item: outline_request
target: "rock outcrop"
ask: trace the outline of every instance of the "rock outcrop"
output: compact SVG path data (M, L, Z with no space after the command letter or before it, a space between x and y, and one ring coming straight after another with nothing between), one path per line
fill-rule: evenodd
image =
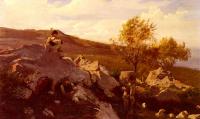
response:
M87 60L85 57L81 56L80 56L76 58L74 62L75 62L76 65L80 67L80 69L87 71L88 71L91 77L92 78L88 81L86 82L91 83L97 83L97 85L98 85L100 89L104 90L104 93L109 97L111 97L115 95L112 92L112 91L115 87L119 86L119 84L114 78L109 75L109 72L104 66L100 65L98 61L93 61Z
M161 68L157 68L159 69L150 72L145 82L151 89L154 96L160 101L172 101L179 102L181 101L181 97L180 96L186 92L193 89L194 88L190 86L180 82L181 81L175 80L170 71L166 71Z
M159 68L155 70L150 72L146 80L146 82L148 85L153 87L153 86L157 87L161 90L171 87L176 87L178 89L182 89L180 90L184 91L192 87L190 86L189 86L180 82L181 81L175 80L175 79L170 71L166 71L160 67L161 68Z
M72 83L82 83L87 86L90 86L97 82L99 88L103 89L106 95L110 97L113 96L112 89L119 85L119 83L112 77L111 77L106 69L96 61L93 62L86 59L81 59L79 62L79 56L75 61L75 63L73 62L68 58L63 58L63 59L59 57L59 54L46 52L44 48L42 46L36 45L33 45L29 46L23 46L22 48L14 50L3 52L0 55L0 64L1 68L7 68L13 73L17 74L20 78L24 80L24 81L30 89L34 92L36 91L41 81L48 78L48 80L52 81L53 86L51 87L54 88L58 82L62 82L63 80L67 80L71 82Z
M95 88L100 88L103 92L105 96L110 97L114 96L114 93L111 91L120 84L111 76L110 76L108 71L105 67L101 65L96 61L90 61L84 58L78 57L74 62L71 58L62 57L61 58L59 54L55 53L46 52L42 46L38 45L32 45L28 46L24 46L18 49L8 50L10 51L4 51L0 53L0 70L8 70L9 73L14 74L19 82L23 82L24 86L15 88L14 93L17 98L23 99L27 100L30 99L33 94L38 94L50 84L50 89L48 89L49 94L54 95L58 86L63 94L68 93L72 101L76 103L83 102L87 102L91 103L97 107L98 112L96 117L99 119L101 118L110 119L118 119L118 117L114 110L113 111L112 105L106 102L102 102L96 95L94 91L90 89L94 85L99 87ZM47 108L43 109L43 114L48 117L54 118L56 115L52 111ZM71 86L72 88L67 90L65 88Z

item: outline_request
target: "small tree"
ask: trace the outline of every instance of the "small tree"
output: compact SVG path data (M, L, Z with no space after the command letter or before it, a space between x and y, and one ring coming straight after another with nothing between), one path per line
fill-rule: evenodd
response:
M141 76L140 74L150 70L151 69L155 67L161 66L165 67L169 66L173 66L177 60L187 60L190 56L190 51L189 49L185 47L185 43L181 44L179 44L172 38L163 38L157 43L154 37L155 26L151 23L138 17L133 17L133 18L129 20L124 24L123 23L122 29L120 32L119 38L115 40L113 40L113 45L115 50L124 58L126 62L132 65L136 77Z
M148 21L143 20L138 17L134 17L126 22L127 23L123 24L122 29L120 32L119 39L115 40L114 41L113 39L114 47L120 55L124 58L127 63L131 64L135 73L136 77L138 73L138 66L142 64L146 64L147 60L144 58L148 56L147 55L149 50L152 45L153 33L155 29L154 25Z

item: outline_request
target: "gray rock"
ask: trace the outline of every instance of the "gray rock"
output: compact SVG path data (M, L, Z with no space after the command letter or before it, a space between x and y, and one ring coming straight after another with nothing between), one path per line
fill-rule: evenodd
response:
M175 117L178 119L187 119L189 114L186 110L181 112Z
M104 93L109 97L113 97L114 95L112 92L112 91L115 87L119 86L119 83L112 77L108 75L107 75L100 71L101 72L98 72L100 76L100 79L98 80L97 81L98 86L103 90L104 90Z
M192 114L188 116L188 119L200 119L200 114Z
M98 86L103 90L106 95L106 96L111 97L115 95L112 92L112 91L115 87L119 86L119 84L114 78L110 76L108 71L104 66L100 65L98 61L91 61L82 56L77 57L74 61L82 70L85 70L89 72L91 77L90 78L89 80L84 80L85 84L92 85L92 84L97 82Z

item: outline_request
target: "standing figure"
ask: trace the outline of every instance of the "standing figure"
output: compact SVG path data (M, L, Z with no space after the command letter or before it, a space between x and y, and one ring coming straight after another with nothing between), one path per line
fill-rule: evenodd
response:
M136 106L135 105L135 82L133 81L131 82L130 80L129 83L125 86L122 87L123 93L122 97L123 101L124 113L126 115L124 115L126 119L130 119L134 118L135 110Z
M128 116L127 114L128 119L133 118L133 117L135 113L135 107L136 109L135 102L135 83L131 82L133 83L128 83L129 93L129 110L128 108L129 112L128 110Z
M123 86L122 88L123 92L122 98L123 100L123 105L124 115L126 118L129 110L130 103L129 96L129 92L127 87Z

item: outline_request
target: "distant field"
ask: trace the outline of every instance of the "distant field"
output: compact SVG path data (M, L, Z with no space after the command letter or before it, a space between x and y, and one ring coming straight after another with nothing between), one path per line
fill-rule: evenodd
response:
M175 67L171 69L173 74L174 74L175 78L176 79L181 81L187 84L191 85L195 87L200 88L200 70L192 69L184 67Z

